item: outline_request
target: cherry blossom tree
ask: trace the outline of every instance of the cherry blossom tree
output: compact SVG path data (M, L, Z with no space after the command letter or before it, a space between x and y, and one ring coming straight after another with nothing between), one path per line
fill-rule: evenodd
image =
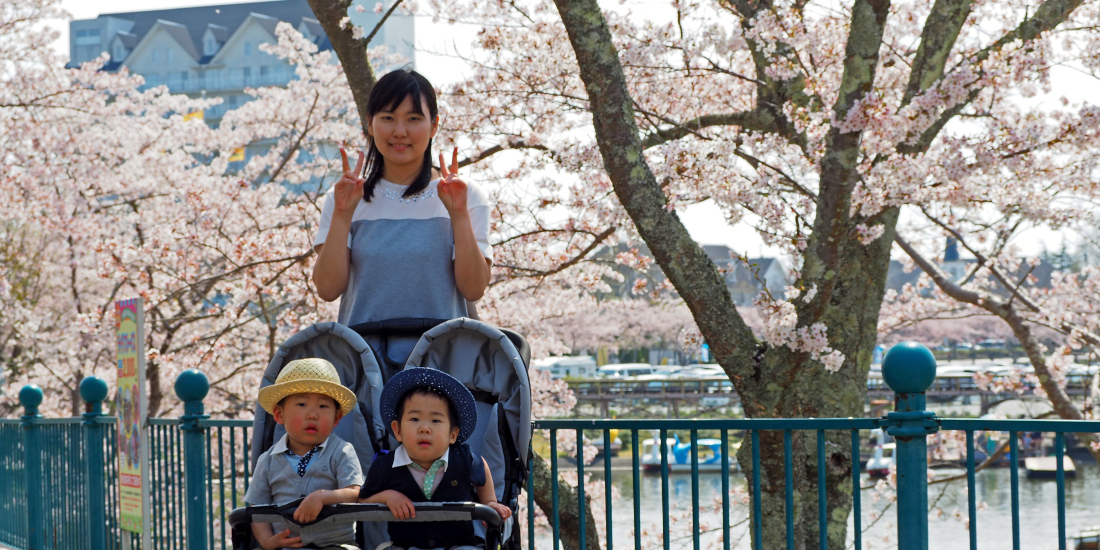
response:
M604 10L593 0L478 2L439 0L430 4L432 13L482 24L471 62L473 76L448 88L450 130L458 129L476 175L488 181L530 176L522 192L544 197L547 206L513 229L514 241L548 239L567 244L546 248L582 265L595 245L621 239L644 239L738 391L747 414L754 417L860 416L892 244L911 229L898 223L903 207L934 211L967 201L987 201L1037 211L1045 204L1034 188L1044 176L1058 189L1092 185L1083 170L1095 120L1088 105L1046 111L1020 100L1041 90L1051 64L1073 59L1087 65L1094 58L1096 5L1077 0L1049 0L1036 5L1015 0L796 2L737 0L670 2L664 23L630 15L631 5ZM716 268L680 222L682 207L705 199L720 205L730 221L752 223L769 244L784 248L798 267L788 297L763 297L759 305L765 327L759 339L739 315ZM779 436L764 433L763 471L764 547L783 545L784 483ZM826 465L830 546L844 545L851 457L840 434L833 434ZM809 548L817 546L816 458L812 446L796 441L796 545ZM502 268L534 276L553 275L519 257ZM481 161L491 155L502 155L491 167ZM746 447L739 460L750 471Z
M149 414L164 414L179 405L169 391L176 373L186 368L201 367L211 377L210 411L235 416L249 410L258 377L281 341L300 327L331 316L309 285L311 241L319 211L317 200L334 168L331 143L360 143L362 134L342 70L288 26L279 27L280 43L267 50L296 64L298 77L285 88L252 90L257 99L226 115L217 129L182 116L211 106L214 102L169 95L164 87L141 91L142 78L99 71L106 58L69 71L47 45L56 37L41 25L44 18L60 16L54 2L5 2L2 13L4 70L0 98L0 155L5 163L2 186L5 256L18 259L0 268L2 350L7 369L5 406L11 411L19 385L34 382L46 389L45 411L79 413L78 383L90 373L114 380L114 300L137 295L145 299ZM261 143L267 151L231 168L230 152Z

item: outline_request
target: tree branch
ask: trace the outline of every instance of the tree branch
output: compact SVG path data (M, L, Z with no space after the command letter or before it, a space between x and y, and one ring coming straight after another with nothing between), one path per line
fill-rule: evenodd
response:
M933 280L944 293L959 301L978 307L996 315L1007 323L1022 346L1032 365L1043 389L1055 412L1061 417L1067 419L1079 420L1084 418L1083 414L1073 403L1068 395L1051 374L1043 354L1043 347L1027 325L1027 321L1022 317L1012 304L988 292L966 289L950 280L941 269L922 255L909 243L899 235L895 235L895 241ZM1081 434L1090 441L1094 441L1095 434ZM1095 457L1100 461L1100 452L1093 452ZM1006 290L1013 291L1011 285L1005 285ZM1027 298L1019 294L1022 301Z

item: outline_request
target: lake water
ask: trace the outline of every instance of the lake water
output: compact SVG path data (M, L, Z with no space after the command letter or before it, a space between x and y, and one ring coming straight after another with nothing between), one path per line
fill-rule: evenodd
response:
M997 467L976 473L978 549L1012 548L1010 469ZM1040 550L1058 547L1057 507L1057 488L1054 480L1028 480L1020 468L1020 523L1021 549ZM929 548L940 550L969 550L969 535L965 522L967 515L966 479L929 487L929 503L938 500L938 511L929 518ZM1100 524L1100 469L1095 464L1079 465L1077 477L1066 481L1066 533L1070 536L1087 527ZM865 489L862 493L864 540L864 548L896 548L896 511L887 500L874 501L872 491ZM690 474L670 474L669 486L672 522L672 548L692 549L691 511L693 506ZM621 495L613 504L613 541L616 548L634 548L633 481L629 469L612 470L612 483ZM643 534L642 548L658 548L663 519L660 475L642 474L640 484L640 505ZM721 507L715 503L721 493L721 476L713 474L700 474L700 525L717 531L701 535L702 547L721 547L719 536L722 524ZM750 548L747 530L748 504L731 503L731 540L737 548ZM731 486L745 481L741 473L733 472L730 478ZM549 537L542 536L540 541L539 548L549 548ZM605 519L601 507L596 518L602 529ZM602 479L602 466L587 470ZM875 523L873 515L886 509ZM849 549L852 544L852 532L849 528ZM863 486L874 483L865 478ZM602 501L602 495L592 495Z

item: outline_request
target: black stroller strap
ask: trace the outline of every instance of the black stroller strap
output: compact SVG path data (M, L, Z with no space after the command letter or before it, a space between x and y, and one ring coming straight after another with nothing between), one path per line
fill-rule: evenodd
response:
M380 321L362 323L349 327L354 331L364 336L371 335L389 336L394 335L419 336L438 325L448 321L448 319L410 318L399 318Z

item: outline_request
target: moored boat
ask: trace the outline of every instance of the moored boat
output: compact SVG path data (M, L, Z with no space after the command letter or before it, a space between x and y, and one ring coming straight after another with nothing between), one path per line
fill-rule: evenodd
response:
M1100 525L1084 529L1076 535L1070 538L1072 544L1071 548L1074 550L1100 550Z
M691 448L690 442L682 443L677 435L673 433L673 437L666 439L666 454L669 472L688 472L692 471ZM722 470L722 460L723 452L721 439L701 438L698 441L698 472L714 472ZM640 461L644 470L648 472L660 472L662 467L660 439L656 438L652 438L642 441ZM729 462L729 471L736 471L738 467L736 459L731 456Z
M1052 479L1057 477L1057 458L1052 456L1044 457L1027 457L1024 462L1027 477L1033 479ZM1063 456L1063 464L1064 474L1066 478L1076 477L1076 469L1073 460L1067 456Z

